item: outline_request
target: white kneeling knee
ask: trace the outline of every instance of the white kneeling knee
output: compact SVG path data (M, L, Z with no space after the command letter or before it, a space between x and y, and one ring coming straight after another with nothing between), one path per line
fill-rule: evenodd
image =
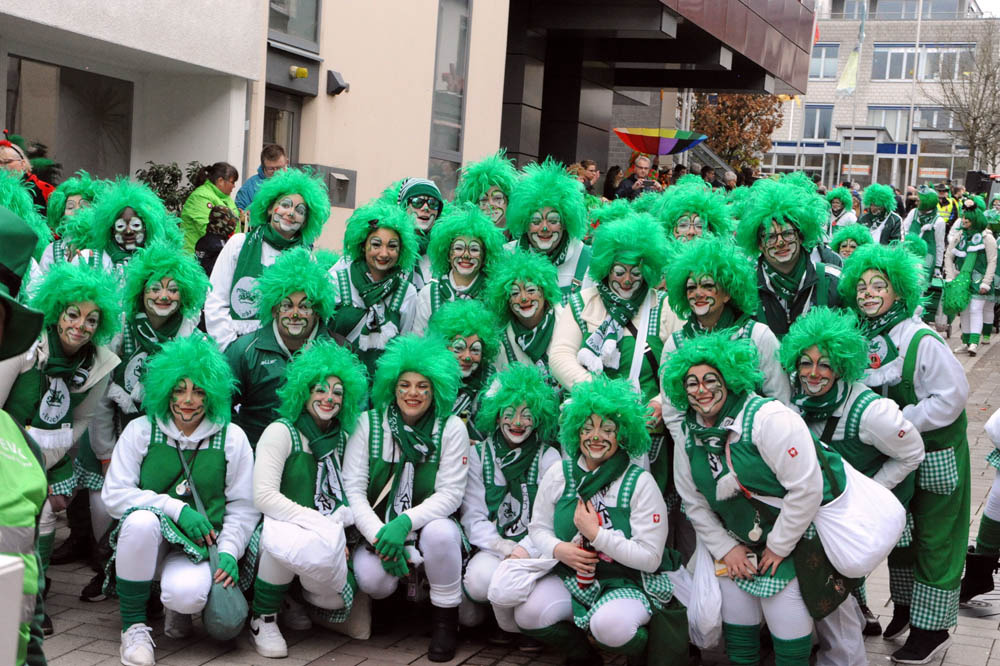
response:
M500 563L500 558L484 551L479 551L468 562L463 580L465 591L468 597L476 602L483 603L487 602L487 594L492 577Z
M161 601L166 608L182 614L193 614L201 611L205 606L212 583L212 571L209 563L205 561L197 564L190 562L183 553L172 552L165 560L161 577Z

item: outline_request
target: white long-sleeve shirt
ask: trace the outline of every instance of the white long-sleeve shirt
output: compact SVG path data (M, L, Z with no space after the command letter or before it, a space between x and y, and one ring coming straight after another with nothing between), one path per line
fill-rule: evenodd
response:
M230 311L230 302L234 276L238 259L248 234L240 233L232 236L220 251L210 277L211 289L207 296L204 309L207 332L223 350L238 337L255 331L261 326L258 319L237 320L232 318ZM265 268L273 264L281 252L265 241L261 245L261 264Z
M581 240L571 239L568 241L569 247L565 260L557 266L557 279L559 287L564 290L571 287L578 271L577 269L584 249L584 244ZM588 271L584 270L580 288L586 289L594 286L594 282ZM516 240L505 243L504 248L512 252L519 247L519 242Z
M452 289L459 294L469 288L457 285L453 279L451 271L446 275L431 281L424 285L419 291L416 298L414 320L412 326L412 332L422 336L426 333L429 320L433 314L432 309L432 290L437 289L439 280L448 280Z
M406 291L399 312L400 319L399 330L400 335L413 331L417 305L417 290L412 282L405 285ZM350 263L346 257L338 261L329 271L332 284L337 285L336 271L350 269ZM363 309L365 305L360 293L349 279L352 306ZM344 334L348 341L355 343L360 336L362 326L365 320L364 316L358 323L353 331ZM343 304L339 289L334 288L337 309ZM386 308L393 298L391 296L383 299L376 307Z
M655 480L649 472L643 471L638 477L630 503L630 538L626 538L622 531L611 528L600 527L592 544L596 550L607 555L617 562L629 568L649 573L655 572L660 564L668 533L666 514L667 508ZM529 533L534 547L538 549L542 558L554 558L554 548L562 542L554 533L554 508L565 490L565 481L562 463L551 466L543 477L536 498ZM619 490L626 475L624 474L609 485L604 496L605 507L617 506ZM575 464L583 466L579 458Z
M102 491L102 499L112 517L118 519L130 508L140 506L156 507L176 522L187 503L179 499L139 488L141 466L150 446L151 426L149 417L141 416L127 425L114 449ZM260 517L260 513L253 505L253 454L245 433L236 424L229 424L224 447L226 463L225 494L226 502L222 528L218 535L218 549L240 560ZM167 445L184 450L196 449L199 443L217 433L223 427L205 418L190 436L184 435L171 421L157 420L158 426L167 438Z
M29 276L26 282L26 292L29 297L34 296L44 279L55 263L54 244L50 243L43 252L39 260L32 259L29 266ZM104 272L111 274L114 270L114 263L108 253L102 253L100 269ZM78 254L69 262L75 265L85 264L87 259ZM93 250L85 250L84 251L92 254ZM65 244L61 244L64 249Z
M466 487L470 444L466 425L457 416L451 416L445 421L441 441L441 449L433 493L423 501L404 512L410 519L413 531L417 531L434 519L449 517L460 508ZM354 431L348 441L344 458L344 480L349 503L355 519L355 526L369 543L373 543L379 530L385 523L373 510L368 500L369 470L369 416L367 412L362 414ZM386 415L382 412L382 434L381 453L383 461L391 463L401 458L400 448L393 440ZM433 433L436 433L439 426L436 420Z

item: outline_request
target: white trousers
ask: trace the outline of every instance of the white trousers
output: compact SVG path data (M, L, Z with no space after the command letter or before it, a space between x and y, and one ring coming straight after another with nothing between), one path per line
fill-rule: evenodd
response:
M315 532L298 528L295 546L298 551L308 553L312 559L320 555L338 571L331 577L318 578L308 564L269 550L265 541L262 539L258 575L263 581L275 585L283 585L291 583L295 576L299 577L304 599L309 603L317 607L329 610L337 610L345 607L342 593L347 574L346 551L332 552L328 542Z
M101 491L90 490L89 493L92 527L93 533L95 540L100 541L111 525L113 521L102 499Z
M56 512L52 511L50 500L46 499L43 505L39 518L39 535L42 536L53 534L56 529L57 521Z
M989 492L984 509L984 515L995 521L1000 521L1000 471L997 471L994 477L993 483Z
M739 625L758 625L765 619L772 635L783 640L791 640L811 635L813 630L813 622L802 598L797 579L793 580L780 592L768 598L758 598L740 589L735 582L726 577L718 577L722 596L722 615L724 623Z
M208 560L195 564L179 549L175 548L163 538L158 517L151 511L139 510L131 513L121 524L116 549L116 573L118 577L133 581L147 581L159 579L161 584L161 602L167 609L184 614L198 613L205 606L212 583L212 572Z
M449 518L431 520L419 532L417 547L424 561L423 566L429 583L431 604L444 608L458 607L462 600L461 574L462 546L461 536L457 524ZM359 588L374 599L386 598L396 590L399 580L385 571L377 555L364 547L356 548L353 558L354 571Z
M479 551L468 561L463 579L463 584L467 597L473 601L482 604L488 603L487 593L493 576L503 560L497 555L484 551ZM519 630L515 621L513 609L494 606L491 604L499 627L503 630L512 633L518 633Z
M866 653L862 631L864 619L857 601L853 595L848 595L847 599L838 606L839 607L822 619L815 622L815 627L820 648L817 654L816 666L868 666L869 662Z
M973 297L970 301L969 305L960 314L962 334L980 334L983 326L983 312L986 301Z
M549 627L561 621L572 621L572 607L570 594L559 577L548 575L539 580L525 602L514 608L514 616L517 626L527 630L535 630ZM591 616L589 631L597 641L609 647L621 647L633 638L640 627L646 625L651 618L643 603L634 599L616 599L605 603Z

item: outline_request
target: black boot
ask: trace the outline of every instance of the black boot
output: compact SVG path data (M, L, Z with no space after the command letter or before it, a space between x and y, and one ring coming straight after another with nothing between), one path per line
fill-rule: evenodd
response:
M50 565L60 565L87 560L95 549L95 542L92 532L90 513L89 492L84 491L76 494L70 502L67 508L67 519L70 529L70 536L58 547L51 552Z
M872 612L867 605L858 604L864 618L864 626L862 632L863 635L868 636L877 636L882 635L882 629L879 620Z
M457 642L458 616L458 607L442 608L431 605L431 638L428 650L428 659L433 662L447 662L454 658Z
M883 638L889 640L893 640L897 638L905 632L909 626L910 618L910 605L894 604L893 617L883 633Z
M962 580L959 600L963 603L979 595L992 592L994 588L993 572L997 569L999 556L995 554L983 554L974 552L974 547L970 547L966 560L965 574Z
M107 599L107 595L104 592L105 575L103 571L96 574L83 589L79 597L81 601L90 602L98 602Z
M909 635L904 646L892 654L892 660L897 663L910 664L924 664L930 661L943 650L949 646L951 641L949 632L945 630L926 630L911 626Z

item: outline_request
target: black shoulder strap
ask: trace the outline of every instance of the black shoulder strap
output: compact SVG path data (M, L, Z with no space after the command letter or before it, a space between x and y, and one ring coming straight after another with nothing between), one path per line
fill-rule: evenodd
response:
M644 352L645 358L650 365L653 372L654 376L659 377L659 362L648 343ZM626 330L637 340L638 336L637 328L630 319L625 326Z

